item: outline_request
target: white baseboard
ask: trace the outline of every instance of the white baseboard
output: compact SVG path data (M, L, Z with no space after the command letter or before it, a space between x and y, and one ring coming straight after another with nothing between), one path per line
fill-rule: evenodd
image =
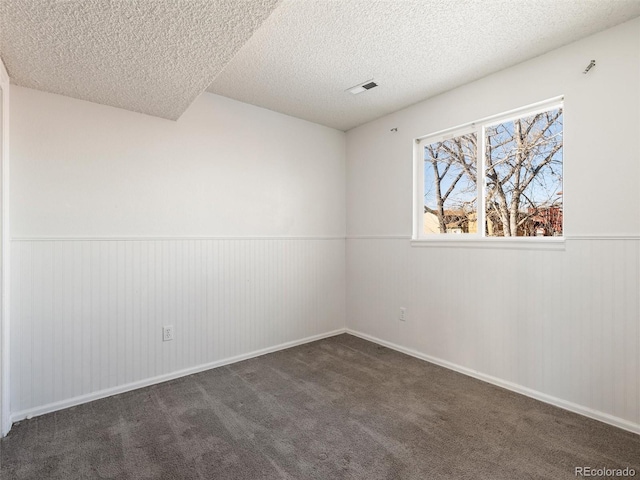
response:
M346 333L346 328L339 329L270 347L204 364L142 380L125 384L41 406L12 413L11 418L11 424L25 419L61 410L103 398L153 385L211 369L227 365L311 342Z
M17 422L29 417L33 417L57 411L110 396L130 391L245 360L307 343L342 334L347 333L386 347L414 357L472 377L578 414L609 424L636 434L640 434L640 425L603 412L557 398L502 379L473 370L378 338L361 332L346 328L332 331L281 344L263 349L162 375L114 387L56 402L34 408L12 413L11 418L11 423Z
M395 344L358 331L347 328L346 333L350 334L411 356L443 367L532 398L543 402L614 426L640 435L640 425L624 419L577 404L495 377L422 353L418 351Z

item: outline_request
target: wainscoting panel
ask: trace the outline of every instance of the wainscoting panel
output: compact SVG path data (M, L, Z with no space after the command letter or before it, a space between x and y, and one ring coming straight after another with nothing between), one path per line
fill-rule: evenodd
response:
M31 412L44 412L77 398L90 398L94 393L142 383L146 380L245 355L343 329L345 324L345 238L213 239L66 239L14 240L12 244L11 359L11 409L15 421ZM166 325L174 325L175 340L163 342L161 328Z
M347 327L354 332L398 346L444 364L457 366L482 378L498 379L504 385L518 386L520 391L537 392L537 396L579 406L576 410L640 433L640 241L636 238L599 238L567 239L564 251L457 248L411 247L408 239L388 238L352 238L347 240ZM406 322L399 321L399 307L406 307Z

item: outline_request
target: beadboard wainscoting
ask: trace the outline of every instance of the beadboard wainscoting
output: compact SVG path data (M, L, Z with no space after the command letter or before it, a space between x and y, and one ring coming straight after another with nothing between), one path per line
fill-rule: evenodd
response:
M640 434L640 239L631 237L567 238L564 251L512 250L500 248L411 248L409 238L360 237L347 239L347 327L350 332L420 357ZM406 308L405 321L398 320L400 307Z
M84 239L14 239L12 244L11 363L11 408L13 421L66 407L75 404L323 337L344 332L345 322L345 238L311 238L238 238L164 239L160 238ZM162 342L162 328L166 325L174 325L174 341Z

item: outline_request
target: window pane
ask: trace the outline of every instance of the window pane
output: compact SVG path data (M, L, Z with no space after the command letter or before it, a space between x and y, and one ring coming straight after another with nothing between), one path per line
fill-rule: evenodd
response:
M561 236L563 232L562 166L563 162L563 121L562 108L552 110L506 122L486 128L485 178L486 182L486 236Z
M430 144L424 147L424 224L423 234L462 233L477 233L477 170L476 166L477 152L477 136L475 132L443 141Z

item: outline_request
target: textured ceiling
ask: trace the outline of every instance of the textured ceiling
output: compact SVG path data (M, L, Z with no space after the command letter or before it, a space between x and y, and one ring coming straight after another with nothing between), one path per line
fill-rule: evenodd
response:
M177 119L196 97L205 90L234 55L275 8L279 0L0 0L0 54L14 84L79 98L170 119Z
M176 120L195 98L205 90L329 126L345 130L640 15L640 0L284 0L278 5L278 0L0 0L0 54L15 84ZM381 86L355 96L344 90L372 78Z
M640 15L640 0L319 0L284 0L209 87L208 91L340 129L346 130L383 115L541 54ZM372 78L381 86L355 96L344 90Z

